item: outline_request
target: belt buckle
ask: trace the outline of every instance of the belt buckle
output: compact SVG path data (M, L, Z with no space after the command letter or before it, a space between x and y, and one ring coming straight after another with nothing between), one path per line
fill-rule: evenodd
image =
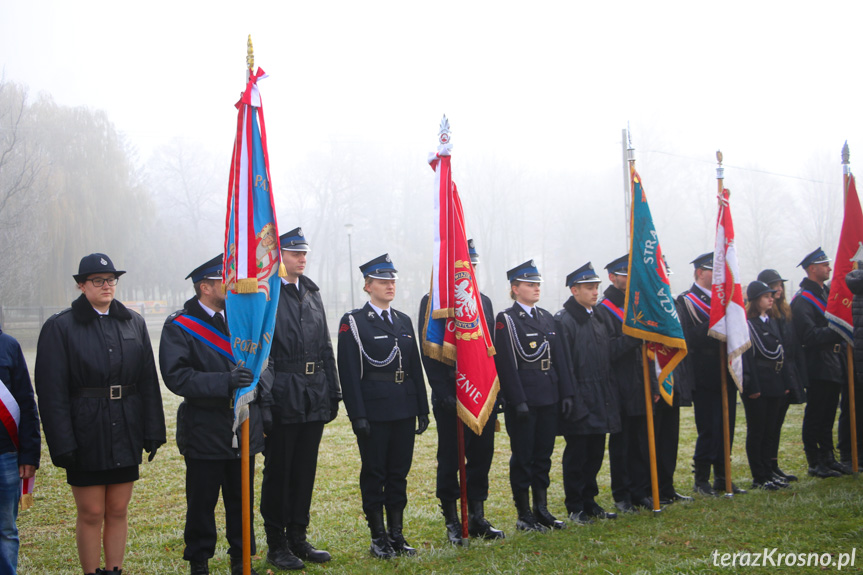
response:
M785 362L782 360L776 362L775 369L776 373L782 372L781 371Z
M230 398L229 396L229 409L234 409L234 403L235 399L232 395Z
M840 353L841 351L841 344L837 343L835 345L834 343L833 352L836 353Z
M397 370L395 373L395 383L401 384L404 381L405 373L403 370Z
M551 359L549 358L545 358L541 360L541 366L540 366L542 371L548 371L550 368L551 363Z
M120 385L109 386L109 399L113 400L122 398L122 386Z
M305 365L305 375L311 375L315 373L315 371L316 363L312 361L310 362L306 362Z

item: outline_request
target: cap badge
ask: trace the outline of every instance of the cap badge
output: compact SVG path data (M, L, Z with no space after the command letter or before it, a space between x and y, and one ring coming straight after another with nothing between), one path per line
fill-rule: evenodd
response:
M387 255L386 254L385 260L386 262L390 262L391 264L391 260L389 256Z
M104 258L100 258L100 263L103 265L107 265L108 263Z

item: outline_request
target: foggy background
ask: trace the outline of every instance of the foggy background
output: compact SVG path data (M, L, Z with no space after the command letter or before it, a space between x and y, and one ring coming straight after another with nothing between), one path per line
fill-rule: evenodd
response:
M629 124L637 162L677 293L692 284L692 258L712 249L716 212L715 151L723 150L744 285L766 266L778 269L793 292L803 275L796 263L819 245L834 257L842 218L841 146L849 141L852 169L863 150L859 31L863 5L851 2L809 5L804 12L787 3L726 2L711 9L690 2L581 4L558 2L347 3L105 2L0 2L0 320L7 331L22 307L42 307L41 316L66 306L78 295L72 277L83 254L104 251L125 274L116 297L153 313L155 324L193 294L187 273L220 251L223 242L230 154L236 127L235 104L243 88L247 34L252 33L256 63L271 76L260 82L280 233L301 225L312 247L306 274L320 285L332 331L342 313L365 302L359 265L387 251L400 272L395 307L415 317L420 297L429 286L433 241L433 175L426 158L435 149L440 116L446 112L452 126L453 172L481 258L477 281L499 310L508 305L506 270L533 257L545 279L541 306L555 312L567 297L564 276L590 259L608 285L602 266L626 252L622 131Z

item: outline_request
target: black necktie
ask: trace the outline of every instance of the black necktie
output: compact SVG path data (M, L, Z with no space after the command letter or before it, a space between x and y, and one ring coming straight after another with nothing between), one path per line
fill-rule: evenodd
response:
M391 323L388 310L382 310L381 314L383 319L386 323L391 325Z
M213 325L220 331L225 334L227 334L226 323L224 318L221 313L216 312L213 317Z
M537 319L536 309L535 308L531 308L530 313L533 319Z

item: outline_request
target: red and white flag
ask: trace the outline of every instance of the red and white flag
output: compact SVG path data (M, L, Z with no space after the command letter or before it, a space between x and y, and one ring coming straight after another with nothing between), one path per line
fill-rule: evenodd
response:
M849 174L848 184L845 193L845 211L836 258L834 262L833 276L830 286L830 293L827 304L826 314L830 327L839 333L851 344L853 343L853 327L852 306L853 296L845 281L846 276L852 269L857 269L863 259L863 214L857 193L855 180L853 175Z
M729 190L723 189L722 194L718 197L719 203L714 254L710 320L708 335L727 343L727 358L729 372L742 394L743 374L742 355L751 345L741 285L733 224L729 201Z

